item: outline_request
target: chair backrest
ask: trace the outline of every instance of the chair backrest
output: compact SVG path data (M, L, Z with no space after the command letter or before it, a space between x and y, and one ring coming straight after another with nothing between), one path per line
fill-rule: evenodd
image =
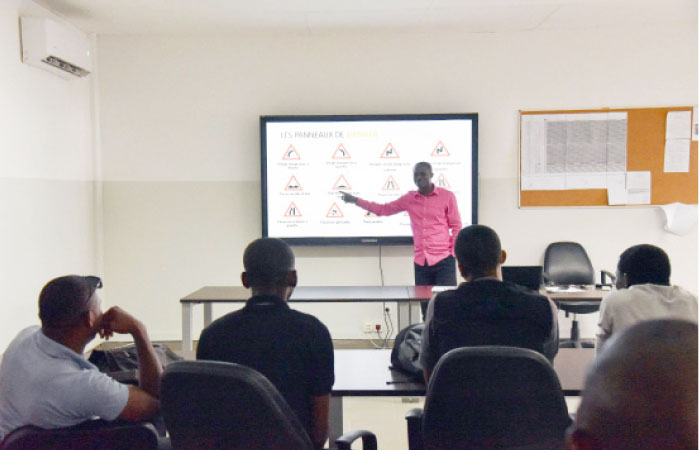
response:
M111 423L99 420L95 420L71 427L52 429L44 429L32 426L25 426L12 431L3 441L0 445L0 450L63 450L67 449L76 450L156 450L158 446L157 432L152 425L139 423Z
M163 375L161 387L161 404L162 412L174 449L218 449L313 450L313 446L303 427L282 396L267 378L253 369L237 364L213 361L180 361L168 364Z
M493 448L544 449L563 449L565 431L570 422L565 401L558 378L549 362L540 354L532 350L512 347L485 346L454 349L441 357L433 372L427 389L422 426L422 434L426 449L489 449Z
M548 245L545 252L544 263L544 268L545 276L549 282L559 285L590 285L595 283L595 276L591 262L585 250L579 243L573 242L555 242Z

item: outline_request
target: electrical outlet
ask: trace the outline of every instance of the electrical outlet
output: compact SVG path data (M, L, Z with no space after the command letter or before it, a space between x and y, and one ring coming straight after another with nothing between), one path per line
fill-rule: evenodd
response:
M364 329L363 327L365 333L370 333L374 332L374 324L370 322L366 322L364 325Z

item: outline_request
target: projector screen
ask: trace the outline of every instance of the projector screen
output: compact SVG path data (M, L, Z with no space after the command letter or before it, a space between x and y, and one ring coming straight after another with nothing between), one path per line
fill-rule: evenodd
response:
M433 114L429 115L335 116L261 116L262 236L276 237L297 245L378 244L409 244L413 242L408 214L404 212L391 216L378 217L353 204L346 204L341 199L341 191L378 203L387 203L416 188L413 179L413 165L422 161L432 164L434 185L450 190L455 194L463 226L477 222L477 142L478 114Z

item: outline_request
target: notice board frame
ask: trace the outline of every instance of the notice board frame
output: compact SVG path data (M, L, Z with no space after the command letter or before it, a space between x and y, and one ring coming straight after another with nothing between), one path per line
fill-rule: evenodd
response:
M670 107L636 108L614 108L572 110L520 111L519 162L519 207L604 206L608 206L607 189L555 190L522 190L522 117L528 115L627 112L627 171L651 171L651 205L661 205L676 202L691 204L698 204L698 141L691 140L689 172L664 172L664 157L666 125L666 119L668 111L690 111L692 116L693 106L676 106ZM650 206L648 205L618 205L622 206Z

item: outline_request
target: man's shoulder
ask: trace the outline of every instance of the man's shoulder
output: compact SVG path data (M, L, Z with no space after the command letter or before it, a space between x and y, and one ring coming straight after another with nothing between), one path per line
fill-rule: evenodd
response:
M477 299L487 299L496 301L519 300L527 300L527 304L538 304L549 307L550 300L545 296L510 282L496 279L484 279L475 281L463 283L455 289L442 292L436 296L435 303L458 302L474 298Z

